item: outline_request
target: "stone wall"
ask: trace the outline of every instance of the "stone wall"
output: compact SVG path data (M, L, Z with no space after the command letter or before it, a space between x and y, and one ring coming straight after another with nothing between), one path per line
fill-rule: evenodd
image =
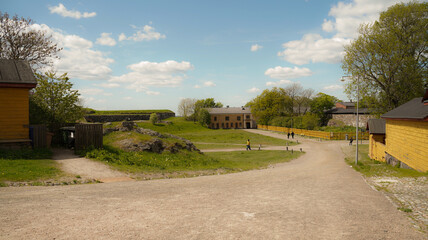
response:
M346 114L333 114L332 119L343 121L346 126L354 126L355 128L356 122L356 115ZM375 116L371 115L359 114L359 127L361 127L365 128L368 121L369 120L367 119L376 118Z
M130 121L143 120L149 120L150 118L150 114L121 114L117 115L88 115L84 116L87 122L102 122L100 123L107 122ZM166 119L171 117L175 117L175 113L171 112L166 112L164 113L157 113L159 120L161 120Z

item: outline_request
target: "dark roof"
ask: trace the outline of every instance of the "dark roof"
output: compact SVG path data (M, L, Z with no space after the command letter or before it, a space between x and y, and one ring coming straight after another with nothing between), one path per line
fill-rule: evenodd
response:
M0 83L17 84L35 84L37 83L32 70L30 66L27 61L20 60L16 60L0 59Z
M367 129L368 129L370 134L385 134L385 129L386 121L383 119L369 119L367 123Z
M343 105L347 107L355 107L355 102L338 102L338 103Z
M208 112L211 114L246 114L250 114L251 112L250 108L248 107L230 107L228 108L207 108Z
M356 114L356 108L349 109L339 108L335 108L328 110L324 113L331 114ZM359 114L370 114L369 109L367 108L359 108L358 111Z
M391 119L418 119L423 120L427 118L428 118L428 105L424 105L422 96L419 98L415 98L386 113L381 116L382 118Z

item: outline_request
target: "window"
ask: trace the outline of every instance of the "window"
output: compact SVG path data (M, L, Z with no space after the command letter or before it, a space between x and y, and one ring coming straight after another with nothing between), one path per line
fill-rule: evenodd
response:
M246 115L246 119L250 119L250 115Z
M240 121L241 119L240 115L239 117L238 115L237 120Z
M217 117L214 117L214 121L217 121Z
M231 123L231 127L232 129L234 124L232 123Z
M229 128L229 124L227 122L226 124L226 128Z
M239 126L240 127L242 127L242 123L240 121Z
M224 128L224 123L223 124L222 122L221 127Z
M225 119L227 121L229 121L229 116L226 116Z

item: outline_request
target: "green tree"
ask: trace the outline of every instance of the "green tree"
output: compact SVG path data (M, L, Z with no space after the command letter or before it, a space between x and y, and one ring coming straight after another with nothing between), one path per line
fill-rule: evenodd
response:
M312 113L309 112L302 116L302 122L303 128L310 130L312 130L320 124L320 120L319 116L313 113Z
M65 73L58 77L55 72L47 72L44 74L40 74L36 73L37 85L30 99L30 119L41 121L36 123L45 123L51 126L52 124L59 123L75 122L83 116L83 109L80 104L78 91L72 89L73 84L69 80L66 73ZM40 113L40 117L36 115ZM39 118L43 115L43 119Z
M194 105L194 112L191 117L191 118L193 121L197 121L199 118L200 111L205 108L222 108L223 106L224 105L220 102L215 102L214 98L208 98L204 99L201 99L196 101Z
M310 106L311 109L310 112L317 115L319 117L320 121L320 125L326 125L328 121L328 117L325 113L325 111L331 109L335 104L338 100L336 97L326 94L322 93L318 93L312 100Z
M202 109L199 111L198 120L198 121L202 126L209 127L209 126L211 122L211 116L207 109Z
M345 55L342 66L346 73L352 76L352 81L348 83L345 90L350 95L355 92L357 82L359 80L360 96L375 112L384 113L406 102L415 97L422 96L424 90L423 86L427 84L428 30L428 3L411 2L396 4L380 14L379 20L371 24L363 24L360 28L358 38L345 48Z
M37 69L39 67L50 64L52 60L61 49L52 41L52 36L48 35L44 31L31 29L30 25L34 22L30 19L20 18L16 15L12 18L6 13L0 12L0 58L19 60L25 60L29 62L33 69Z
M251 111L257 120L258 124L268 125L271 120L278 116L286 116L289 110L289 107L291 103L291 99L282 88L275 87L271 90L267 89L265 90L259 95L251 101L245 106L251 106Z
M158 120L158 115L156 113L152 113L150 116L150 119L149 119L152 124L154 125L158 122L159 118Z

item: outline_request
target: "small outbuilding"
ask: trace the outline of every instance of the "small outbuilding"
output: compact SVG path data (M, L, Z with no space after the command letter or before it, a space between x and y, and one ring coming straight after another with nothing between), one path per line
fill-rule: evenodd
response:
M19 60L14 60L0 59L0 147L6 148L20 146L29 146L31 142L29 138L29 90L35 87L37 83L32 70L28 62Z
M424 97L419 98L415 98L408 102L388 112L381 116L386 122L386 127L385 129L386 137L385 144L386 142L385 158L386 162L395 165L400 164L401 167L409 167L424 172L428 171L428 89L427 89Z
M383 119L369 119L367 123L367 128L365 129L369 131L369 157L372 159L379 161L385 162L385 152L386 148L385 143L385 127L386 121Z

